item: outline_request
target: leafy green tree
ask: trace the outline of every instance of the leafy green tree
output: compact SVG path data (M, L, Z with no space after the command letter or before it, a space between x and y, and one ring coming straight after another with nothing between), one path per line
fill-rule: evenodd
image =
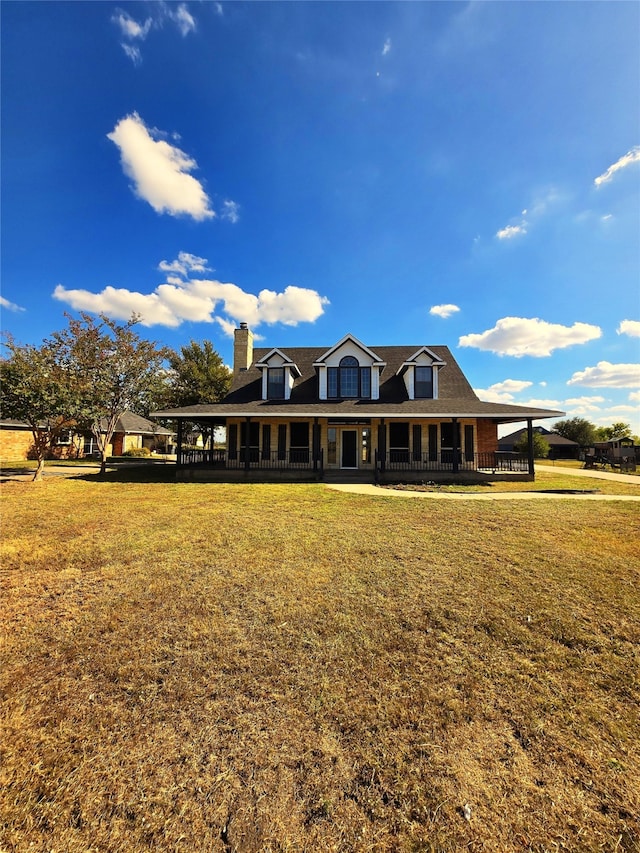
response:
M589 421L580 417L574 417L572 418L559 421L554 424L553 429L556 433L568 439L576 442L583 448L591 446L596 439L596 427Z
M606 441L614 439L631 437L631 425L623 422L616 422L609 426L605 426L596 428L596 434L597 440Z
M60 359L60 349L54 341L46 341L40 346L17 344L11 335L6 335L4 343L9 355L0 364L0 401L3 417L23 421L29 425L32 433L37 464L34 481L42 479L45 460L62 433L75 425L71 411L73 410L67 365Z
M209 340L205 340L200 344L191 340L190 345L182 347L180 354L174 352L169 355L170 372L169 377L169 404L175 407L218 402L227 394L230 386L232 374Z
M134 314L126 324L119 324L102 314L97 320L84 312L79 319L68 317L68 328L52 336L62 361L67 367L72 395L72 411L79 426L90 431L93 435L101 455L101 473L105 473L108 446L111 442L118 420L125 411L144 410L155 390L168 352L155 343L140 338L134 328L140 319Z
M533 434L533 448L534 458L547 458L550 451L550 446L546 439L538 432L534 429ZM514 448L517 452L527 454L528 452L528 435L526 429L518 441L514 444Z

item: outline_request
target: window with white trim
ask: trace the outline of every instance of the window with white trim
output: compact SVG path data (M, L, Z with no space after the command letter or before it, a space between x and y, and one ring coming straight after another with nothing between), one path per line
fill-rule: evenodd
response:
M269 367L267 370L267 399L285 399L285 371L284 367Z
M433 367L429 366L416 366L414 377L414 395L416 399L429 399L433 398Z
M329 399L346 399L371 398L371 367L360 367L358 359L353 356L346 356L341 359L338 367L327 367L327 395Z

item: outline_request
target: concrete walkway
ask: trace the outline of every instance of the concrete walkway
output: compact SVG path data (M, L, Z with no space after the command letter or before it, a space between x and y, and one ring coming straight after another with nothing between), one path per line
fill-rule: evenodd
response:
M537 468L538 473L548 473L552 472L566 475L609 480L637 485L640 489L640 476L637 474L622 474L604 470L566 467L553 465L541 465Z
M539 466L538 473L547 472L588 478L610 480L638 486L638 495L611 495L558 493L535 491L478 493L461 493L438 491L424 492L380 487L372 484L326 484L327 488L342 492L379 497L448 500L537 500L548 499L552 500L565 499L591 501L625 501L640 502L640 478L633 475L611 473L606 471L555 466ZM499 482L493 487L499 489Z

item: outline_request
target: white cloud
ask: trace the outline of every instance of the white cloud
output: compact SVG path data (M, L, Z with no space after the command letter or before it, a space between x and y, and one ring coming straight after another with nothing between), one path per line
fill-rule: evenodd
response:
M502 355L543 357L551 355L554 350L588 342L601 337L602 333L599 327L584 323L574 323L571 327L551 323L535 318L506 317L499 320L493 328L478 334L471 334L460 337L459 346L472 347Z
M572 385L580 385L591 387L635 388L640 386L640 364L627 363L613 364L607 361L601 361L595 366L586 368L582 371L575 372L567 384Z
M154 15L146 18L144 23L140 23L128 13L119 8L110 20L119 28L122 37L127 41L120 43L124 51L136 66L142 62L142 56L140 48L130 43L136 41L145 41L151 30L161 28L166 20L171 21L178 29L183 37L196 30L196 22L187 7L186 3L180 3L177 7L162 0L155 7Z
M230 337L234 336L234 331L237 325L233 322L221 317L215 317L215 321L219 324L225 334ZM254 334L254 339L256 337Z
M514 402L514 398L513 394L496 390L492 390L493 386L487 389L477 388L473 389L479 399L486 402L505 403L510 403Z
M112 132L106 136L120 148L122 169L134 182L133 192L143 200L148 202L156 212L177 216L182 214L187 215L198 221L214 217L215 213L210 206L210 201L201 184L189 173L197 167L197 163L180 149L160 138L157 131L148 129L138 114L134 112L119 121Z
M629 393L629 401L631 402L635 402L640 403L640 391L634 391Z
M445 319L449 317L453 314L460 311L459 307L453 304L444 304L440 305L436 305L431 307L429 313L432 315L439 316Z
M272 325L278 323L290 326L303 322L313 322L322 315L329 300L313 290L290 285L280 292L265 289L256 295L244 291L235 284L203 279L182 280L176 276L168 276L167 281L148 294L107 286L98 294L83 290L67 290L62 284L55 287L53 297L70 305L73 309L105 314L114 319L128 319L133 312L139 314L143 325L176 327L185 321L210 323L217 322L226 333L232 334L237 322L247 322L253 329L262 324ZM163 261L160 266L162 270L176 272L184 276L189 272L190 262L205 269L206 260L182 252L178 259L172 262Z
M196 24L195 20L188 10L185 3L178 4L178 8L174 11L172 7L167 7L167 15L177 26L180 32L183 37L196 29Z
M563 402L567 405L585 405L583 406L593 405L605 402L606 398L597 395L595 396L585 396L570 398L568 398Z
M527 406L536 408L557 409L561 406L561 402L555 399L545 398L531 398L525 402L519 403L519 405Z
M510 239L527 233L526 223L524 222L519 225L512 226L510 225L497 231L495 236L501 240Z
M111 20L120 28L121 33L125 38L132 39L136 39L145 40L153 24L152 18L147 18L143 24L140 24L126 12L118 9L117 12L113 15Z
M21 312L27 310L22 307L8 300L2 296L0 296L0 307L13 312Z
M224 200L221 214L221 218L229 221L234 224L239 221L239 211L240 207L238 203L230 200Z
M640 146L635 146L613 164L606 169L606 171L594 179L595 186L599 187L608 182L612 179L615 173L623 169L636 162L640 162Z
M583 396L579 397L569 398L564 401L563 405L569 408L573 413L582 415L599 412L601 409L601 404L605 402L605 398L601 396Z
M222 17L224 13L222 3L216 1L213 5L215 12L218 16Z
M137 46L131 45L125 43L121 43L121 46L126 55L129 57L136 66L142 63L142 55L140 50Z
M497 231L495 236L500 240L510 240L527 234L530 225L543 216L548 213L550 207L556 204L562 200L561 193L554 187L549 187L537 194L530 205L521 212L522 219L519 224L509 225Z
M384 43L382 51L382 56L385 56L390 52L391 48L391 39L387 38Z
M534 384L531 381L507 379L499 383L494 383L490 388L503 392L518 393Z
M178 273L181 277L186 277L188 272L201 272L210 271L206 265L207 259L199 257L189 253L180 251L177 259L170 262L163 260L158 266L158 270L166 272L173 272ZM170 279L174 282L180 282L180 279Z
M530 381L508 379L501 382L493 384L486 389L473 389L479 398L485 401L491 402L510 403L514 401L514 395L529 387L534 383Z
M630 320L622 320L617 330L617 334L625 334L631 337L640 337L640 321Z
M636 406L621 404L623 405L612 406L606 410L611 414L618 414L627 415L625 414L638 415L638 410Z

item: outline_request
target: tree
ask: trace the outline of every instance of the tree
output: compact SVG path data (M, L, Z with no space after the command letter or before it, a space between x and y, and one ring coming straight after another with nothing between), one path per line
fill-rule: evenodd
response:
M181 348L181 354L171 352L168 357L171 373L169 379L169 389L170 405L178 407L206 403L218 402L227 394L231 383L232 373L225 365L210 341L206 340L200 344L192 340L189 345Z
M596 430L596 436L598 440L605 441L614 439L631 437L631 425L623 422L616 422L609 426L598 427Z
M60 357L60 349L54 341L45 341L40 347L17 344L11 335L5 335L5 345L10 357L0 362L0 398L3 416L28 423L32 432L37 465L33 481L42 479L45 459L63 431L67 430L74 425L68 372Z
M112 439L118 420L125 411L143 409L157 385L163 363L169 353L155 343L141 339L134 329L140 318L134 314L126 324L119 324L102 314L98 320L83 312L80 319L68 318L68 328L53 335L61 362L67 367L72 394L71 409L79 426L92 432L101 455L101 473L105 473L108 446Z
M550 446L546 439L538 431L533 430L533 452L534 458L547 458L550 451ZM518 441L514 445L514 450L520 453L528 454L528 432L525 430Z
M559 421L555 423L553 430L558 434L577 443L583 448L591 446L596 439L596 429L594 425L586 419L579 417L572 417L574 418Z

